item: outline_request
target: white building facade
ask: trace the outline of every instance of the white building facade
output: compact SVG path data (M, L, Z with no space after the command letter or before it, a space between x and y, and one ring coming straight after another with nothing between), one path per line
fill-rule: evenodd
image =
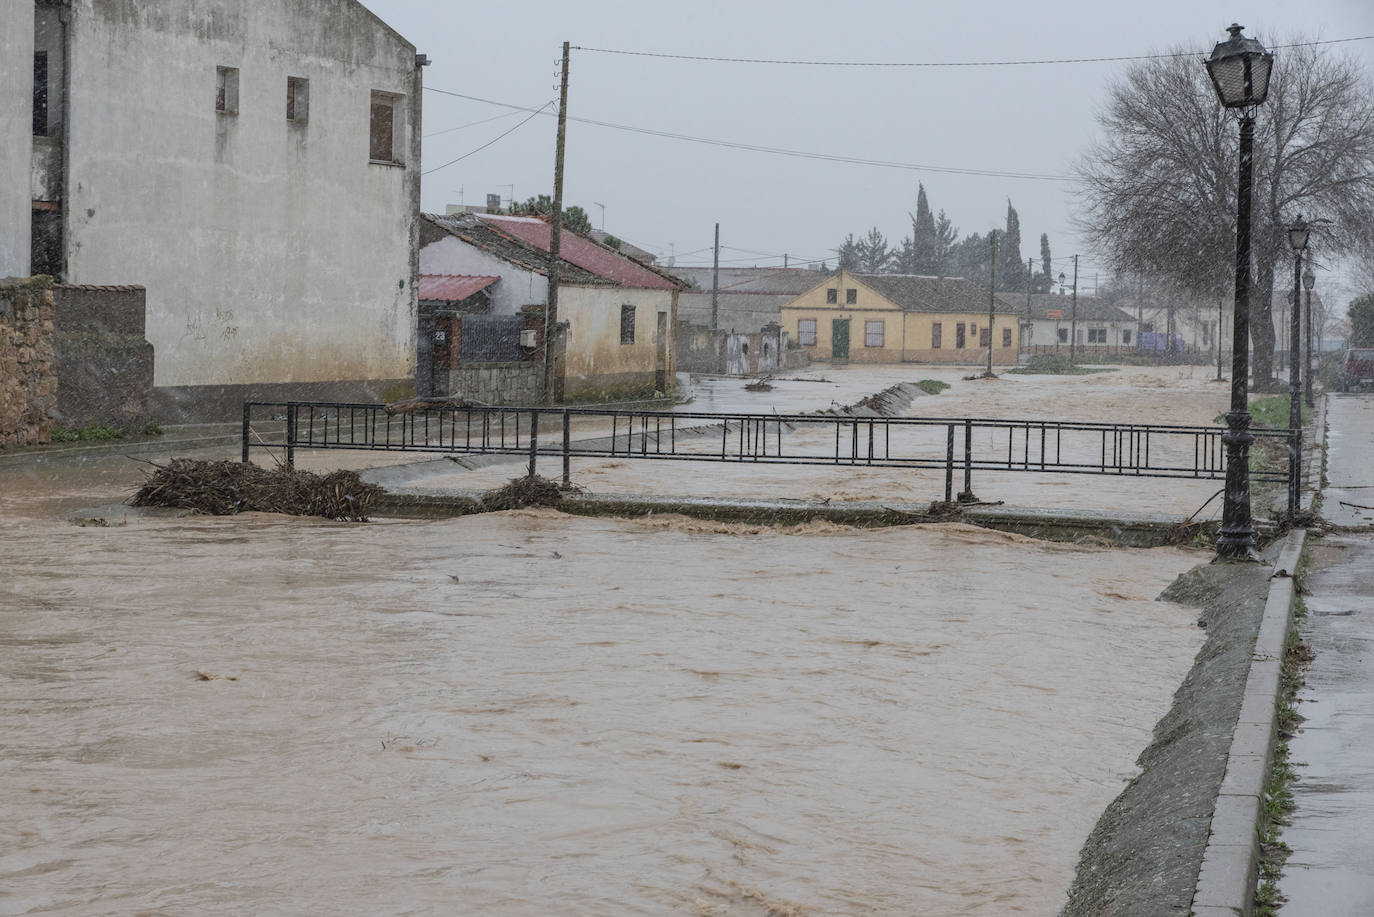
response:
M418 236L421 62L413 46L355 0L157 0L6 0L1 44L0 92L20 99L23 145L8 121L0 120L0 175L7 191L22 168L30 201L0 200L0 274L50 273L74 284L138 284L147 287L147 336L156 349L155 385L173 400L231 403L244 397L317 397L413 376Z

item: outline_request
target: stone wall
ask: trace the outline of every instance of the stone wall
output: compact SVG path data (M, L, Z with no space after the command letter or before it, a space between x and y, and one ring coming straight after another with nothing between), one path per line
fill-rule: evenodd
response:
M440 394L485 404L502 405L536 405L543 401L543 363L519 362L466 364L449 371L444 379L435 379L436 385L445 388Z
M24 280L8 279L0 280L0 448L42 444L50 441L57 388L53 343L54 331L53 296L49 279L44 277Z
M721 374L726 372L725 340L726 332L718 330L714 331L703 325L680 321L674 327L678 369L686 372L706 374Z
M151 404L153 389L154 355L152 346L145 338L145 288L138 286L84 286L59 284L54 287L55 355L58 385L55 421L62 428L77 429L97 424L127 432L141 432L153 418Z

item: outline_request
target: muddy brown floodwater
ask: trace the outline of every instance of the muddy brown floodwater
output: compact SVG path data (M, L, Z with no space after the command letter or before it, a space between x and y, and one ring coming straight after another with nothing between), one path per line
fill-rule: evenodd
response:
M915 398L906 415L925 418L971 417L1162 424L1213 425L1230 392L1205 366L1130 367L1082 376L1005 374L995 379L965 379L970 369L908 366L826 366L809 373L827 382L775 379L773 392L746 393L743 379L713 379L698 385L698 400L682 410L802 411L855 403L865 396L899 383L933 377L951 386L939 395ZM922 502L943 499L945 480L943 469L842 468L813 465L647 461L621 455L610 459L577 459L571 463L572 481L594 493L751 497L809 500ZM1204 521L1220 518L1220 480L984 471L973 472L972 488L979 499L1026 507L1190 515ZM469 471L438 461L428 473L399 482L385 476L379 479L388 488L413 492L492 489L525 472L521 457L507 463ZM893 434L893 453L943 459L946 428L935 426ZM834 429L788 431L787 454L812 453L833 455ZM1195 458L1193 440L1154 441L1152 458L1190 468ZM1090 464L1100 459L1102 444L1095 434L1081 439L1063 458ZM980 456L1004 454L1006 434L981 430L976 445ZM716 432L697 441L685 436L675 442L683 451L719 452L722 436ZM551 478L561 473L560 458L550 455L539 459L538 472ZM956 473L954 489L962 489L962 473ZM880 429L878 451L882 453L884 432ZM322 460L306 455L305 463Z
M528 511L437 521L354 525L264 516L177 519L110 516L110 527L79 527L53 515L10 469L0 474L0 540L6 556L0 587L0 825L0 914L381 914L588 915L1053 914L1063 904L1080 848L1104 806L1120 791L1201 642L1193 610L1152 599L1200 555L1179 550L1123 551L1055 545L955 525L860 531L821 526L781 531L673 519L599 520ZM96 494L108 481L77 478L42 482L68 500Z

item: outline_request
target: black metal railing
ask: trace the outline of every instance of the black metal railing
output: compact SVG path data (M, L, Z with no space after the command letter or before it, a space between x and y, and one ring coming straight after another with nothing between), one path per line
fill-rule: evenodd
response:
M506 454L527 456L531 475L540 457L561 459L563 481L569 482L572 459L610 457L689 461L944 469L946 501L954 498L955 472L962 472L963 496L972 497L971 480L974 470L1110 475L1158 478L1224 479L1225 475L1224 427L989 418L861 417L844 414L782 415L520 407L436 407L392 413L383 405L315 402L250 402L243 405L242 460L247 463L252 449L282 449L286 466L293 467L296 449L376 450L454 454ZM1287 429L1255 428L1254 437L1288 446L1294 437ZM1253 479L1289 483L1292 468L1252 470ZM282 442L269 442L258 430L279 430Z

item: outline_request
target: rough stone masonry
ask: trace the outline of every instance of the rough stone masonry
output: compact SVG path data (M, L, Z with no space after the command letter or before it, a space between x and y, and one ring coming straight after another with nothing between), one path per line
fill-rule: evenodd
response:
M43 444L50 441L57 388L53 343L54 331L54 306L50 280L44 277L25 279L0 279L0 448Z

